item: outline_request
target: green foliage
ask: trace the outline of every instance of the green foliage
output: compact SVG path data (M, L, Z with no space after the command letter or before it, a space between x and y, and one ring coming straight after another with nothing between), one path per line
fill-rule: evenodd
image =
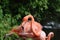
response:
M15 27L16 25L20 25L22 21L22 18L27 15L30 14L32 14L34 17L36 21L40 22L44 20L51 20L58 21L60 17L60 0L2 0L1 2L0 0L1 5L0 3L0 40L3 40L3 36L7 33L13 28L11 27ZM12 39L16 40L14 38L18 36L12 36L5 39L6 40L14 40ZM31 40L30 38L29 40ZM28 39L27 38L27 40L28 40Z

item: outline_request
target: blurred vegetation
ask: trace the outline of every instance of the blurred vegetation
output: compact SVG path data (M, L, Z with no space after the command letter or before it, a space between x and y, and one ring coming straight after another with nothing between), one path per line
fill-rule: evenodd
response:
M7 33L13 28L11 27L14 27L18 25L20 25L21 22L23 17L29 14L32 14L34 17L36 21L40 22L44 20L50 21L48 20L59 21L60 19L60 0L0 0L0 40L3 40L3 36ZM12 37L16 38L13 36L8 38L5 40L13 40L13 38ZM17 36L16 35L16 37L17 37Z

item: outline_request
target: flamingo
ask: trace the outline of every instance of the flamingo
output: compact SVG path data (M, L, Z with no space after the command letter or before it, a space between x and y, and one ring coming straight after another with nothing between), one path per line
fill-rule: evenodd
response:
M43 29L43 28L41 24L35 21L33 16L32 15L28 15L24 17L22 21L23 21L18 27L14 28L12 28L12 30L7 34L6 35L6 36L11 35L14 33L15 33L20 37L21 37L25 40L27 39L25 38L32 38L34 40L51 40L52 37L54 37L54 33L52 32L49 33L47 37L46 34L42 29Z

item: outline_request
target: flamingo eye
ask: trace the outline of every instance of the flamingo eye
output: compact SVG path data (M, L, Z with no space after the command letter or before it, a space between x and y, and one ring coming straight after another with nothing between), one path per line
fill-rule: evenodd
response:
M22 26L23 31L24 29L24 27Z

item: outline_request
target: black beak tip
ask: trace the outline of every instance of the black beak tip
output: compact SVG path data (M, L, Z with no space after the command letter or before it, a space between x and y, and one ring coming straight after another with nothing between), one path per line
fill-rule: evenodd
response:
M3 39L4 39L8 36L4 35Z
M3 38L4 39L10 35L5 34Z

